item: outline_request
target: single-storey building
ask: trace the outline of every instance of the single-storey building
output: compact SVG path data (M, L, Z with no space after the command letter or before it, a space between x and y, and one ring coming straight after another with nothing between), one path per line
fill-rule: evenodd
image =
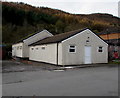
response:
M102 39L90 30L89 29L86 29L82 30L77 30L65 33L60 34L43 39L29 45L29 60L43 62L49 63L57 65L68 65L85 64L102 63L108 63L108 44Z
M18 42L12 45L12 56L15 57L25 58L29 58L29 49L28 45L29 45L38 41L39 40L41 40L45 38L53 36L51 33L46 30L43 30L43 31L36 33Z

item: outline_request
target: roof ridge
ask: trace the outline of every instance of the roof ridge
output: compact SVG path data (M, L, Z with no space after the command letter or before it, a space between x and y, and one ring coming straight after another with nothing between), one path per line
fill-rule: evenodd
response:
M14 43L14 44L19 43L24 41L22 40L25 40L41 32L46 31L50 33L51 34L53 34L48 31L49 30L43 29L43 30L37 31L36 32L32 34L32 33L19 40Z
M78 29L73 31L67 32L62 33L54 35L54 36L49 37L42 40L40 40L36 42L29 45L29 46L33 46L41 44L55 43L56 43L60 42L66 39L79 33L89 28L86 28L82 29Z

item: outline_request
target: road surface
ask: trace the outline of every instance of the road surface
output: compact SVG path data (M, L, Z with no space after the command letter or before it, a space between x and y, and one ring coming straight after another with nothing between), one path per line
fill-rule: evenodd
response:
M50 70L43 70L31 71L15 72L3 73L3 96L117 96L118 94L118 68L117 66L113 67L103 66L105 67L95 67L81 68L65 70L57 70L59 71L54 70L48 71Z

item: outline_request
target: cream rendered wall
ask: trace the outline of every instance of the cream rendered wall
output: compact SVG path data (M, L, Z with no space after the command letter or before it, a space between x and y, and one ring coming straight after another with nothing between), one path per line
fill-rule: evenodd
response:
M12 45L12 48L22 46L22 49L21 50L16 48L13 50L12 51L12 56L23 57L24 58L28 58L29 56L29 46L28 45L38 41L38 40L43 39L47 37L53 36L51 33L46 30L44 30L40 32L24 40L23 41L23 42Z
M58 64L56 63L57 61L57 43L53 44L48 44L44 45L30 46L29 54L29 58L30 60L44 62L54 64ZM45 49L41 49L44 47L45 47Z
M62 43L58 43L58 65L63 65L63 64L62 60L63 62L62 58L63 60L62 55Z
M107 63L108 61L108 44L106 43L102 40L96 35L93 33L88 29L81 32L82 33L76 34L76 35L69 38L63 41L62 42L62 59L63 57L62 61L63 65L68 65L83 64L85 63L85 52L84 50L85 46L91 46L91 55L92 63ZM75 45L76 47L76 53L70 53L69 50L69 45ZM99 46L103 46L104 48L104 52L102 53L98 53L97 49L98 49ZM87 43L86 42L86 41L88 38L89 36L89 41L91 42Z
M23 49L24 46L22 42L20 43L19 43L12 45L12 49L13 47L12 52L12 56L21 57L23 57ZM21 46L22 48L20 48Z
M29 45L33 43L43 39L47 37L54 36L46 30L44 30L40 32L22 41L27 45Z
M24 43L23 46L23 56L24 58L28 58L29 56L29 46Z
M20 57L24 58L28 58L29 56L29 49L28 45L24 44L26 43L20 42L22 43L19 43L12 45L12 56ZM22 47L20 50L21 45ZM18 47L19 47L19 48L18 49Z
M15 45L12 45L12 56L15 56L16 54L16 52Z

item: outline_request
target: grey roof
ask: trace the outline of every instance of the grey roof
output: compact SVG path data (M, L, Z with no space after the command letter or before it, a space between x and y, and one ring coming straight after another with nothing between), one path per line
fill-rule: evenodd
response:
M23 40L27 39L39 33L40 33L45 30L48 31L45 29L40 31L39 31L33 34L31 34L27 36L16 42L14 44L23 42Z
M41 44L57 43L60 42L72 36L85 30L87 29L85 29L81 30L80 28L79 30L77 30L69 32L58 34L51 37L49 37L34 43L28 46L42 45Z
M89 28L86 28L84 29L80 30L82 29L77 30L64 33L58 34L54 36L46 38L42 40L41 40L29 45L30 46L40 45L45 44L54 43L58 43L70 37L82 32L83 31ZM98 37L100 38L99 35ZM103 40L103 39L102 38L102 40Z

